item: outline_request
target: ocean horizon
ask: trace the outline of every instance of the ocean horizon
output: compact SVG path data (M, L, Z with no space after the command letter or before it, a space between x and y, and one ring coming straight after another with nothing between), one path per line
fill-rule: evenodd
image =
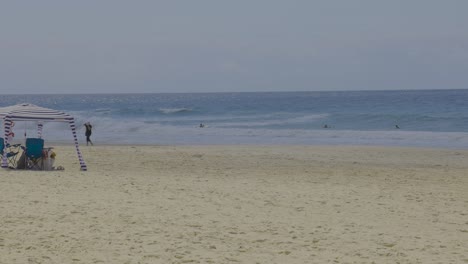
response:
M282 144L295 145L372 145L450 148L468 149L468 89L457 90L417 90L351 91L276 92L174 93L82 94L52 94L2 95L0 101L0 107L23 103L29 103L66 112L75 117L80 143L85 143L83 123L90 122L93 126L92 140L97 144L138 144L161 145L255 144L270 145ZM66 124L50 122L45 122L43 136L46 141L60 143L71 143L71 134ZM22 141L25 133L27 137L35 136L35 122L17 122L14 127L15 141Z

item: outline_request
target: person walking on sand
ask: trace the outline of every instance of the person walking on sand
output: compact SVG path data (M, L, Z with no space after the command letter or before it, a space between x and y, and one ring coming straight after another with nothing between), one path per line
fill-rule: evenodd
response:
M89 144L89 142L92 146L93 144L91 140L90 137L92 133L92 124L91 126L90 122L88 122L84 124L85 128L86 128L86 132L85 132L87 147Z

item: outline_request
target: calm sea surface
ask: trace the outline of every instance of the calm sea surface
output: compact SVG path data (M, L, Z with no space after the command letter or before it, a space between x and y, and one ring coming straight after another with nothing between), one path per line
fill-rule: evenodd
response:
M88 120L95 126L92 137L96 144L277 144L302 144L306 145L329 144L376 145L468 148L468 90L426 90L422 91L376 91L320 92L224 93L139 94L60 95L0 95L0 107L26 102L67 112L75 117L79 128ZM59 142L71 142L71 134L66 125L52 122L44 124L44 139ZM25 131L27 135L35 135L35 126L34 122L17 122L15 128L16 140L21 141ZM81 142L84 143L84 128L78 133L82 134ZM205 124L204 128L199 127L200 123Z

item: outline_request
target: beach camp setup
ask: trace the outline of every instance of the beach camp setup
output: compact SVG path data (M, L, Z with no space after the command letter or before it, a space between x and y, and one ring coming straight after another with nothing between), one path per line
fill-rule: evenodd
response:
M43 147L42 132L43 122L68 122L73 136L76 150L80 164L80 168L82 171L86 171L87 167L85 163L80 150L76 133L76 128L74 118L68 114L55 110L41 107L31 104L25 103L16 105L0 108L0 118L3 122L4 128L4 142L2 152L2 160L1 164L2 168L8 168L8 158L7 147L9 143L9 137L11 139L12 127L16 121L32 121L37 122L37 138L31 139L32 138L27 139L26 143L30 142L40 146L41 142ZM31 148L31 153L35 148ZM27 148L25 152L29 152ZM40 151L43 151L41 147Z

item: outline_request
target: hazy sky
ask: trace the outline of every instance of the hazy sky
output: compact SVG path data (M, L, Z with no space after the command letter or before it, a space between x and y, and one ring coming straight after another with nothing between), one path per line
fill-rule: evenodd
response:
M468 88L468 0L303 0L184 0L131 0L55 0L0 0L0 93L98 93L127 92L205 92L252 91L374 90L391 89L435 89Z

